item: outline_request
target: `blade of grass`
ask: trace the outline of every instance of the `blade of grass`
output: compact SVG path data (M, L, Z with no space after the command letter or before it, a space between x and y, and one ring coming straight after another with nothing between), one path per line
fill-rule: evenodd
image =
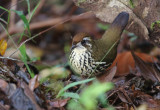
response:
M16 44L10 35L8 31L9 30L5 30L7 29L3 26L4 25L0 23L0 24L4 30L7 34L10 39L16 48L18 48Z
M7 25L9 24L3 19L1 17L0 20L1 21Z
M9 11L8 14L7 22L9 25L10 22L11 11ZM8 24L7 27L7 31L9 31L9 26Z
M11 37L19 36L23 33L15 33L17 34L12 34ZM29 37L28 35L24 34L24 36Z
M28 71L29 72L31 77L33 78L34 76L34 72L33 74L29 67L27 63L27 58L26 47L24 43L19 49L21 54L20 59L21 57L21 59L24 63Z
M5 10L7 12L9 12L9 10L1 6L0 5L0 9Z
M58 98L63 95L66 90L72 87L77 85L86 83L91 81L95 79L96 78L92 78L88 79L76 82L70 84L66 86L62 89L61 89L56 97L57 98Z
M28 9L28 14L30 19L30 0L26 0Z
M28 22L29 24L34 14L40 3L40 0L39 2L33 10L31 14L29 10L28 14L29 12L29 18ZM24 32L23 32L20 37L18 42L19 44L22 39L24 34ZM27 0L28 2L26 3L30 4L29 1L29 0ZM30 5L27 6L30 7Z
M29 23L26 17L23 13L23 11L12 10L10 11L14 11L22 20L24 24L24 28L27 28L29 35L30 36L31 36L30 27L29 28Z
M40 0L39 2L33 10L30 17L29 18L28 22L30 23L31 20L35 12L39 6L40 4Z
M24 35L25 28L24 30L20 35L20 37L18 41L18 45L20 43Z

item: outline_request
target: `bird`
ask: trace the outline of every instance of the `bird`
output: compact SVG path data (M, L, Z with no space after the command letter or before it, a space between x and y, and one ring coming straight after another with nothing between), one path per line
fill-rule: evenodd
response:
M113 21L109 27L104 33L100 39L93 39L88 33L82 32L75 35L72 40L72 44L71 51L69 57L69 63L71 67L71 68L74 72L75 73L83 77L94 77L103 73L112 63L116 57L117 55L117 47L121 38L121 35L126 26L127 26L129 18L129 13L125 12L122 12L117 15L117 16Z

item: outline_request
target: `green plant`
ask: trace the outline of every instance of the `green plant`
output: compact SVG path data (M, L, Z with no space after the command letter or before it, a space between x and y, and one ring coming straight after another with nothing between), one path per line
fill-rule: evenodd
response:
M30 0L26 0L28 8L28 16L29 14L28 19L23 13L23 11L11 10L5 8L1 6L0 5L0 9L1 9L8 13L8 18L7 23L4 19L0 18L1 21L5 24L6 24L6 28L1 22L0 24L7 34L9 38L17 49L19 49L20 53L21 53L20 57L21 59L24 63L27 69L31 76L32 77L34 77L34 75L32 71L30 69L27 63L28 60L32 61L33 59L30 60L26 52L26 48L24 44L19 46L19 48L16 44L12 38L14 36L19 34L20 35L19 42L20 42L23 36L31 37L31 33L30 29L29 24L34 14L40 3L41 2L38 2L34 9L33 9L31 13L30 2ZM8 26L10 22L10 18L11 12L15 12L20 18L23 22L24 24L24 31L21 33L10 35L8 31ZM28 35L26 34L25 33L27 29ZM10 56L12 56L11 54Z
M89 79L88 79L76 82L70 84L66 86L62 89L60 90L56 98L59 98L61 95L62 97L65 92L67 90L72 87L76 86L77 85L83 84L91 81L95 79L96 78L91 78Z
M134 0L129 0L129 5L130 3L131 8L135 8L133 1Z
M69 102L68 107L67 105L68 110L96 110L97 108L98 101L97 99L106 92L112 89L113 88L113 84L111 83L101 83L97 81L94 81L96 82L92 82L94 83L84 89L81 94L79 99L73 99ZM107 105L107 100L105 100L103 98L103 103L106 103ZM108 110L108 107L112 108L109 106L107 106L106 107ZM104 98L106 99L106 97L102 97ZM102 102L102 99L101 100Z
M152 23L150 29L151 27L151 31L152 29L153 31L155 24L158 24L159 28L160 26L160 20L158 20Z
M20 50L21 55L20 56L21 59L25 65L32 78L34 77L34 74L30 69L27 63L28 59L27 61L28 57L28 56L26 52L26 46L24 45L22 45L19 50Z
M86 0L85 0L78 0L78 3L77 3L79 7L80 3L86 2Z

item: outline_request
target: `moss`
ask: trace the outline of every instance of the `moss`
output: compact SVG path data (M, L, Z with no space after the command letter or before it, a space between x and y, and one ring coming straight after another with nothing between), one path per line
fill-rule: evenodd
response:
M150 30L153 30L155 26L155 24L159 25L157 26L160 27L160 20L158 20L152 23L150 28L152 29Z
M79 7L80 3L86 2L86 0L78 0L77 4Z
M136 7L135 6L133 2L133 0L129 0L129 3L131 7L132 8Z

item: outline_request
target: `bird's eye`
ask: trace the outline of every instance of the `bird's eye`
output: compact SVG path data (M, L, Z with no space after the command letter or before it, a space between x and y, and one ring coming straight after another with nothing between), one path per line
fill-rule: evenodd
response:
M83 40L81 42L82 45L86 44L86 42L87 41Z

